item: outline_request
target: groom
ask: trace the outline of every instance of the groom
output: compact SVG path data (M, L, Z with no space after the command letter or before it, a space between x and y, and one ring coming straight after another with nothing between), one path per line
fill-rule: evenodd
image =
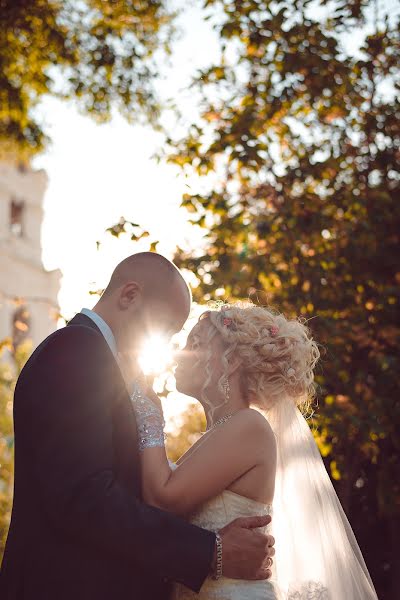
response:
M119 354L138 351L144 338L153 330L171 335L181 329L189 314L191 300L189 291L181 275L174 265L161 256L153 253L140 253L127 258L117 266L107 288L93 311L84 309L63 328L50 335L34 352L20 374L15 391L14 412L15 444L15 485L12 518L0 578L0 599L5 600L160 600L168 598L170 581L178 581L197 592L215 566L215 534L191 525L173 515L142 504L135 417L118 362ZM221 531L223 551L223 573L229 577L247 579L264 579L270 576L271 557L274 553L273 539L254 530L269 523L269 516L236 520Z

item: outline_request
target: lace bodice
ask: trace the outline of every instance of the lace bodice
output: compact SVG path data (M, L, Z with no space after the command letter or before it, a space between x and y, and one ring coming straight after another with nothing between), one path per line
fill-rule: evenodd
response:
M182 585L176 584L174 588L173 600L242 600L246 599L253 600L278 600L278 595L272 581L249 581L235 580L222 577L220 580L216 581L211 578L207 578L202 587L199 596ZM216 497L208 501L190 517L190 522L205 529L212 530L220 529L238 517L256 516L270 514L272 510L271 506L247 498L227 490Z

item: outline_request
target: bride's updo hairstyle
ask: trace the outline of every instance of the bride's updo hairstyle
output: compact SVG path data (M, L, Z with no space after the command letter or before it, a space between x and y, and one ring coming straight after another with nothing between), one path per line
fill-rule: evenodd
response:
M234 355L240 358L241 388L247 400L252 404L266 410L284 396L289 397L299 406L304 407L315 394L314 375L313 371L320 355L317 344L312 338L308 327L299 319L289 319L266 308L257 306L249 302L231 304L223 304L202 314L200 320L207 319L209 323L207 337L209 342L218 331L226 347L222 357L224 373L219 383L220 389L228 371L230 357ZM213 357L208 356L206 367L207 379L202 394L206 397L206 388L209 383Z

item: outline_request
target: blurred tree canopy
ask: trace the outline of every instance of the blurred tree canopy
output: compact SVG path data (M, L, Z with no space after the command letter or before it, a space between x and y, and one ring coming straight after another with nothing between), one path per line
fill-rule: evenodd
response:
M202 432L206 431L206 422L204 410L199 403L193 403L188 405L187 409L173 420L171 431L168 432L166 443L166 449L169 460L176 462L200 437Z
M0 342L0 459L0 565L4 550L11 514L13 494L13 467L14 445L12 415L13 399L14 390L17 377L27 359L31 349L31 346L29 342L22 344L6 359L4 355L11 347L11 341L7 339Z
M113 0L107 2L100 0L0 0L1 25L0 30L0 145L3 151L21 156L29 156L42 150L47 141L40 120L33 111L42 96L48 94L61 98L75 97L81 110L101 121L109 118L112 105L117 106L127 118L137 121L143 116L154 122L160 110L153 84L157 71L155 55L158 49L168 52L172 29L173 13L166 8L162 0Z
M201 114L183 139L169 139L169 158L204 187L184 196L183 204L205 232L205 246L193 252L178 252L176 263L198 274L199 284L194 297L199 301L210 298L252 298L286 313L312 319L309 324L325 351L318 375L320 406L315 416L317 440L343 504L358 537L381 598L400 598L398 541L400 534L399 404L398 397L399 337L398 310L400 271L397 262L400 226L400 196L399 21L379 13L382 5L364 0L311 3L307 1L209 0L205 3L223 15L218 26L222 47L221 60L197 76L192 85L203 94ZM343 41L359 34L367 19L373 27L358 52L347 52Z

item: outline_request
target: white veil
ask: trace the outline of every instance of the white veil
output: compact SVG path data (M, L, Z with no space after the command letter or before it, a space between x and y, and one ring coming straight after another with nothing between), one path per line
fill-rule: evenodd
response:
M276 539L276 550L274 574L280 592L285 600L376 600L377 596L357 542L328 475L317 446L306 420L290 398L279 399L265 414L276 436L278 451L276 485L273 509L272 532Z

